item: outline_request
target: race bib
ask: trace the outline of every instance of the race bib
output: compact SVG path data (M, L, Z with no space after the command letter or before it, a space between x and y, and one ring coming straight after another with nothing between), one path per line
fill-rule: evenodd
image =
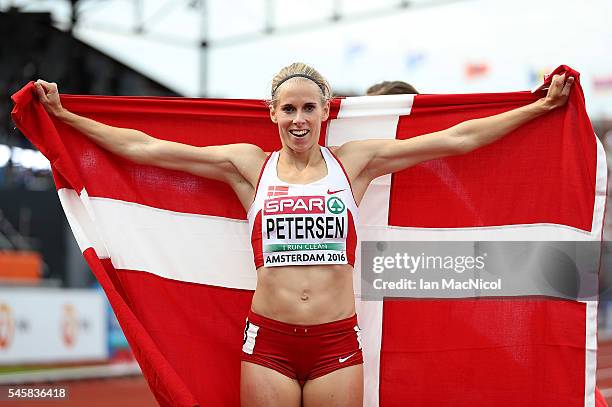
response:
M346 238L348 231L347 207L341 198L333 195L327 196L284 196L265 199L262 214L262 234L264 265L270 267L292 265L310 265L347 264L346 249Z

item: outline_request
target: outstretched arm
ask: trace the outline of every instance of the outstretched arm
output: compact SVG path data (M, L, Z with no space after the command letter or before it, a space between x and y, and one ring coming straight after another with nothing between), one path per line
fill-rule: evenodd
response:
M70 112L61 105L57 84L38 80L35 84L38 97L47 112L74 128L108 151L134 162L187 172L200 176L222 181L231 185L243 203L248 202L257 182L257 175L267 155L258 147L248 144L239 144L199 147L157 139L135 129L113 127Z
M492 143L531 120L565 104L567 101L574 78L570 77L566 79L564 75L555 75L546 96L526 106L485 118L475 119L466 121L445 130L404 140L370 140L350 142L338 148L337 154L354 178L363 178L366 183L379 176L401 170L427 160L448 156L467 153L485 145Z

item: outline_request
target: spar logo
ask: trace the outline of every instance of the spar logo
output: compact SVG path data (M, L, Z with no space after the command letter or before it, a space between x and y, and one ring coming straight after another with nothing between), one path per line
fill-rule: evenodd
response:
M332 197L328 199L327 203L327 207L329 211L333 214L341 214L346 209L345 205L340 198L336 197Z
M274 198L265 200L264 207L264 215L297 214L325 214L325 196L287 196L280 198Z
M10 306L4 303L0 303L0 349L5 349L9 347L13 338L14 332L14 327L15 323Z

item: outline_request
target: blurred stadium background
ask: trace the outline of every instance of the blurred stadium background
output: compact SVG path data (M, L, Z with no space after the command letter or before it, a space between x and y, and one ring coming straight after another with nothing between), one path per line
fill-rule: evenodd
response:
M0 207L0 384L48 384L70 386L70 401L47 402L48 405L155 405L111 310L83 260L61 210L49 170L49 164L15 128L10 118L10 95L32 80L42 78L59 83L61 93L239 98L266 98L271 77L281 67L297 60L313 64L330 80L338 95L363 95L367 87L382 80L403 80L411 83L422 93L498 92L531 89L539 83L543 74L564 63L581 72L589 116L607 151L612 148L612 3L608 0L538 0L406 0L314 0L310 2L265 0L0 0ZM605 272L601 280L598 382L605 397L612 402L612 278ZM607 216L606 235L611 236L612 216ZM603 271L610 270L610 256L605 255Z

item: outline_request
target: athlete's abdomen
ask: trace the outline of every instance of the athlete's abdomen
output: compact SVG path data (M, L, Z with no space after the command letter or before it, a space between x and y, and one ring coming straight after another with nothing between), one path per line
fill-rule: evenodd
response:
M349 317L355 313L353 282L353 267L349 265L327 265L323 266L304 266L260 267L257 271L258 275L256 292L253 298L252 308L254 312L267 317L285 322L304 325L325 323Z

